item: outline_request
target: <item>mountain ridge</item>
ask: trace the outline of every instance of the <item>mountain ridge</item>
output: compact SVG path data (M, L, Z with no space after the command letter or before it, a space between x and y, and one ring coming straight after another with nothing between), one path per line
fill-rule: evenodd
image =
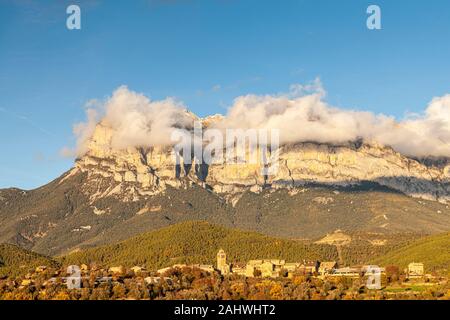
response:
M53 255L73 250L80 246L95 246L125 239L144 232L189 220L203 220L229 227L251 230L275 237L314 239L336 230L374 232L381 235L410 232L429 234L444 232L450 230L450 211L446 205L433 201L414 199L394 190L372 183L350 186L332 186L306 185L300 188L282 189L266 189L258 193L247 191L226 198L208 190L188 179L180 179L180 187L168 187L162 192L133 201L125 201L114 195L93 199L89 196L115 187L112 178L97 178L94 183L87 173L80 172L69 177L69 173L45 186L32 191L2 190L0 194L4 199L0 212L0 242L14 243L41 253ZM133 183L127 183L128 188L135 187Z
M82 246L95 246L126 239L143 232L190 220L204 220L225 226L250 230L277 237L311 239L321 237L338 229L351 232L374 232L379 234L406 233L435 234L450 230L450 209L448 203L450 166L447 161L435 159L421 161L403 156L391 148L358 142L336 145L313 143L284 144L280 148L278 173L266 177L260 172L264 163L248 164L213 164L205 168L199 163L176 165L173 161L173 151L170 146L162 147L115 149L111 143L112 132L105 124L96 125L85 154L77 159L73 168L50 183L34 190L0 189L0 242L14 243L41 253L51 255L64 253ZM209 119L205 127L215 120Z
M256 163L234 164L222 163L207 165L196 162L195 158L186 158L191 161L186 165L181 156L180 165L176 165L174 151L171 146L158 146L146 148L133 148L117 149L112 145L113 131L105 125L98 124L89 140L86 153L77 160L72 175L79 171L104 177L111 177L118 183L135 182L141 195L151 195L163 191L167 185L180 187L179 178L185 177L202 184L219 194L239 193L246 190L259 192L268 185L272 188L285 188L298 187L310 182L334 185L350 185L365 181L371 181L404 193L410 196L447 203L450 199L450 163L447 159L422 161L404 156L389 147L365 143L360 141L337 145L307 142L281 145L277 151L279 153L278 170L272 175L266 176L262 170L267 164L258 159ZM131 192L130 197L140 196L135 192Z

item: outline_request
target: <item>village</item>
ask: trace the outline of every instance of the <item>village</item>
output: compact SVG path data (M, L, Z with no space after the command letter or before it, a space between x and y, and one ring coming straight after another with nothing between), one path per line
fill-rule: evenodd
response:
M217 254L217 262L216 266L199 264L188 265L184 264L178 264L158 270L158 274L162 275L173 268L183 268L187 267L200 269L207 272L218 272L224 276L234 275L243 276L250 278L256 277L267 278L275 278L284 277L291 278L297 274L307 274L314 275L323 279L329 277L358 277L373 273L386 274L385 268L380 267L373 265L365 265L350 267L340 267L336 261L326 261L322 262L318 261L287 262L281 259L257 259L248 261L246 264L238 263L227 263L227 256L224 250L221 248ZM408 267L404 272L408 278L431 278L432 274L425 274L424 264L417 262L411 262Z
M227 263L227 253L221 248L218 253L216 266L205 264L177 264L154 271L148 271L144 266L134 266L128 269L122 266L113 266L106 269L93 265L70 266L65 270L56 270L52 272L51 277L42 282L40 286L44 287L55 284L63 284L69 289L79 289L85 287L96 287L105 284L112 284L123 283L124 279L137 277L147 285L151 285L164 282L170 285L175 281L170 275L175 270L199 270L210 275L215 274L225 277L261 278L272 279L284 278L289 279L299 275L306 275L320 279L346 278L355 279L376 275L386 277L386 269L372 265L351 266L340 267L336 261L314 261L290 262L280 259L260 259L250 260L246 264L238 263ZM21 281L2 279L10 282L6 285L22 288L33 286L41 274L49 275L49 268L45 266L38 266L34 271L26 274ZM428 281L433 279L432 274L425 274L424 263L411 262L403 272L405 279ZM401 273L401 270L390 270L390 273Z

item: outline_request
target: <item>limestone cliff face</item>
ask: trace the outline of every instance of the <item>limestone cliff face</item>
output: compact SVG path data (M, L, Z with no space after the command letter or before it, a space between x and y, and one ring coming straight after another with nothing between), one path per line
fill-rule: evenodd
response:
M274 183L291 178L294 184L304 181L310 181L336 184L357 183L363 181L372 181L395 189L411 196L446 202L450 199L450 186L449 165L443 169L426 166L415 160L405 157L389 148L371 145L363 145L358 148L354 147L339 147L326 145L302 144L285 148L281 156L281 161L284 165L275 179Z
M89 151L77 161L73 173L80 171L87 172L89 177L95 181L102 178L110 178L115 184L109 188L109 193L124 194L132 192L131 200L161 192L168 186L181 187L188 183L198 183L220 194L233 194L247 190L258 192L264 187L279 188L295 188L308 183L315 183L335 185L348 185L366 182L375 182L412 196L446 203L450 202L450 163L438 166L428 165L400 154L390 148L373 144L349 144L340 146L311 143L302 143L281 146L279 150L279 166L275 175L263 176L263 163L253 164L213 164L200 173L196 165L176 167L172 147L133 148L118 150L111 148L112 131L105 125L99 124L89 142ZM205 119L204 124L209 124L210 119Z

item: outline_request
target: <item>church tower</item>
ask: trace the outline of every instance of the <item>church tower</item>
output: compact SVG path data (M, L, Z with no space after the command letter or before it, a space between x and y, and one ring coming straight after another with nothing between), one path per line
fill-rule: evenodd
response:
M220 249L218 253L217 254L217 269L221 271L226 264L226 254L223 249Z
M224 250L222 249L221 248L217 254L217 270L219 270L223 275L229 274L230 270L230 268L226 261L226 254Z

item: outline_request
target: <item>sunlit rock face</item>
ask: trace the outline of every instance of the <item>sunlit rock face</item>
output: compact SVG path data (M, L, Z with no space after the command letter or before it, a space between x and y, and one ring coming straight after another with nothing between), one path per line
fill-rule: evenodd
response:
M293 146L285 146L280 156L281 164L280 172L273 179L273 183L290 179L293 185L300 184L305 181L333 184L350 184L365 181L376 182L412 196L443 201L448 201L450 192L448 175L445 174L445 170L436 167L428 167L415 160L405 157L389 148L366 144L359 147L353 146L332 146L307 143Z
M450 202L450 163L446 160L436 165L406 157L388 147L366 143L351 143L340 145L335 145L312 143L299 143L280 146L279 153L278 168L273 174L265 175L263 171L264 164L259 157L256 163L246 164L214 163L207 167L196 166L195 159L191 167L187 165L176 166L173 148L169 146L160 146L117 150L110 145L113 133L105 124L98 124L88 144L88 152L77 160L73 173L80 171L88 173L88 183L99 183L98 179L109 178L111 182L108 190L99 190L98 196L111 193L128 201L163 192L168 185L174 187L183 187L191 183L197 183L219 194L234 194L248 190L258 192L265 188L294 188L310 183L337 185L343 186L368 182L375 182L414 197L435 200L445 203ZM208 127L218 116L203 119L203 126Z

